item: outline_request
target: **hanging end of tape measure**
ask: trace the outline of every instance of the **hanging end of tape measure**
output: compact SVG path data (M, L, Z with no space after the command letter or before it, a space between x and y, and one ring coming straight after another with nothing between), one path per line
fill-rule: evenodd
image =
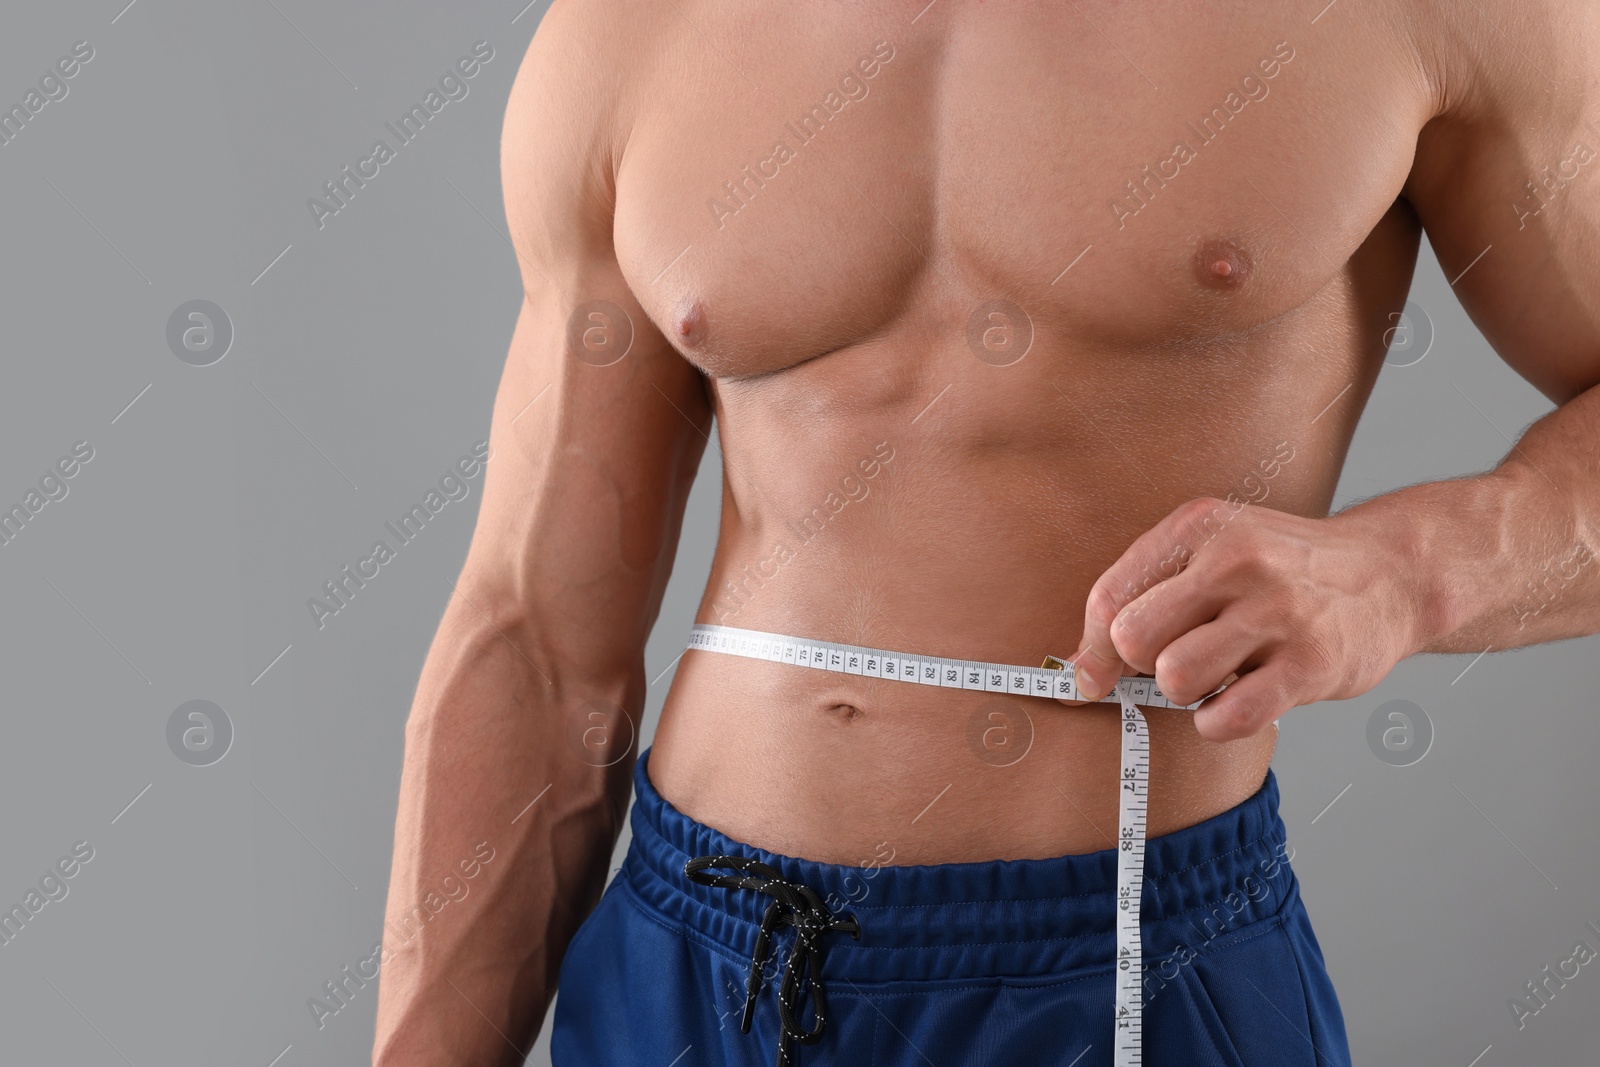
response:
M1050 670L1064 670L1069 664L1056 657L1047 655L1042 662L1041 669Z

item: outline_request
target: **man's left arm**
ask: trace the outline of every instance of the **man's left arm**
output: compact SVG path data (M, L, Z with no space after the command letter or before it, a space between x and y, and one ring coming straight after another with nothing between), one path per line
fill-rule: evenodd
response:
M1600 70L1591 59L1600 38L1600 16L1563 4L1567 11L1537 13L1542 42L1538 64L1488 34L1462 64L1480 84L1446 85L1446 109L1423 129L1406 195L1419 214L1441 265L1470 316L1504 360L1559 407L1529 428L1495 469L1482 475L1407 487L1318 520L1245 506L1216 534L1216 500L1190 501L1140 538L1095 585L1077 660L1084 695L1100 696L1126 667L1155 675L1164 692L1188 704L1237 674L1239 678L1195 713L1198 732L1218 742L1255 734L1293 707L1366 693L1400 660L1416 652L1477 653L1600 633L1600 269ZM1171 560L1173 544L1203 546L1184 555L1182 571L1130 601L1116 593ZM1495 2L1513 38L1519 20Z

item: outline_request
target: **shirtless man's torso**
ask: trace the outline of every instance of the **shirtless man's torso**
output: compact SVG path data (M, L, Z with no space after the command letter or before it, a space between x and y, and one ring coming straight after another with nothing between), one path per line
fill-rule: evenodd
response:
M1593 487L1554 494L1564 463L1592 464L1600 367L1600 178L1593 177L1600 17L1554 2L1123 5L1110 3L613 4L556 0L529 49L507 109L503 151L506 210L527 293L495 408L489 481L470 557L423 674L409 730L389 918L405 915L434 865L486 838L507 858L480 913L401 945L386 964L375 1063L508 1063L542 1018L567 941L598 895L629 793L627 747L647 692L641 653L660 605L691 483L708 440L722 455L720 539L697 621L940 656L1023 664L1082 651L1099 678L1152 673L1173 696L1190 701L1239 676L1208 713L1152 709L1151 837L1183 830L1235 808L1263 787L1280 714L1299 703L1359 695L1412 652L1479 650L1594 632L1598 596L1585 575L1556 608L1518 624L1510 608L1527 576L1584 533ZM681 815L759 850L831 864L947 864L1061 857L1114 847L1119 721L1115 704L1067 706L687 652L676 669L648 761L649 780ZM1562 408L1523 439L1523 458L1476 480L1413 488L1327 518L1343 460L1405 301L1424 227L1458 294L1499 353ZM585 730L600 722L604 760L585 753Z

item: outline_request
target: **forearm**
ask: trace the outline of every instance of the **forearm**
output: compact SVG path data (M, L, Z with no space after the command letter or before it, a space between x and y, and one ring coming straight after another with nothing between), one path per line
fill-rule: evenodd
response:
M519 612L496 612L490 597L462 579L427 658L406 730L406 746L386 920L374 1063L383 1067L520 1064L553 995L560 958L573 931L598 898L628 800L633 733L621 730L609 743L626 747L599 755L578 745L584 728L570 729L589 700L632 709L643 681L614 670L595 674L575 667Z
M1416 629L1412 651L1459 653L1506 649L1600 632L1600 567L1594 566L1600 550L1600 392L1590 389L1533 425L1497 469L1476 477L1414 486L1364 502L1341 513L1334 521L1359 527L1380 541L1396 547L1398 564L1408 572Z

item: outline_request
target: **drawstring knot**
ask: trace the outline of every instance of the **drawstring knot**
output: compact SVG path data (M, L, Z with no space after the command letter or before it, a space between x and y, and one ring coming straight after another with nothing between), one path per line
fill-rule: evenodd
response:
M837 917L810 886L785 881L774 868L747 857L718 855L693 858L685 864L684 875L698 884L729 889L750 889L770 896L761 921L749 972L740 1032L749 1033L774 930L781 925L794 928L794 946L784 966L778 997L780 1028L776 1067L792 1067L791 1040L812 1045L822 1037L827 1021L826 993L821 974L824 935L842 931L859 940L860 924L853 916ZM802 977L809 988L814 1023L809 1029L800 1026L796 1005L801 992ZM741 872L737 875L706 872L708 868L727 868Z

